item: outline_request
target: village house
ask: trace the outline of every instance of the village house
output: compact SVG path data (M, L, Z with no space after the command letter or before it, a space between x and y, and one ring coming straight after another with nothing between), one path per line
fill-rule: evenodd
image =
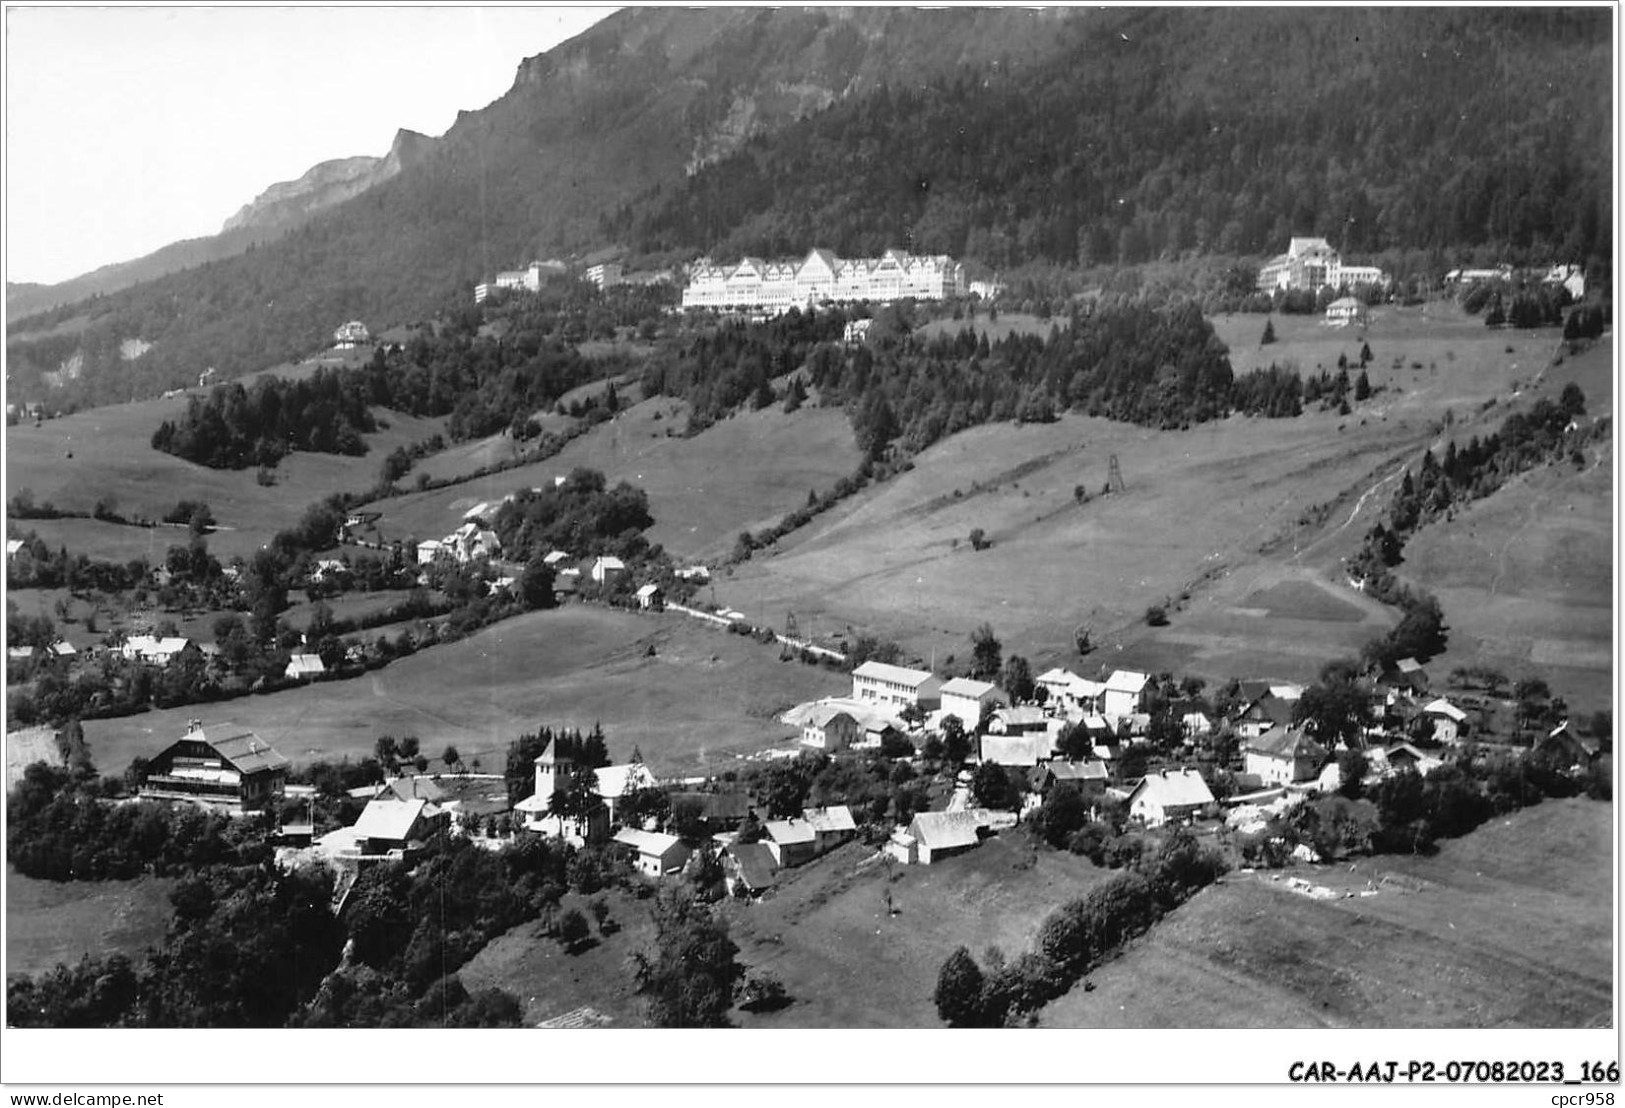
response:
M1535 743L1531 750L1531 755L1552 759L1573 772L1586 769L1601 755L1602 746L1595 738L1583 738L1572 731L1568 719L1564 721Z
M629 849L634 867L641 873L654 878L680 872L693 851L675 835L623 827L611 841Z
M1275 727L1291 725L1296 702L1276 696L1266 687L1261 693L1246 700L1242 709L1232 717L1233 727L1238 737L1244 741L1256 739Z
M176 636L158 638L148 635L136 635L128 638L120 651L126 660L166 667L188 650L197 650L188 638Z
M635 598L640 609L647 610L660 610L663 606L663 597L659 586L651 583L642 586L635 592Z
M1466 734L1467 714L1447 699L1442 697L1429 702L1422 710L1423 716L1432 722L1432 737L1438 741L1450 744L1457 744Z
M803 810L803 817L815 833L815 854L823 855L855 837L857 828L849 807L845 805L821 807Z
M1327 757L1326 749L1298 727L1277 726L1255 739L1248 740L1241 745L1246 773L1257 775L1265 785L1288 785L1313 779L1317 776Z
M1444 764L1442 759L1409 743L1400 743L1372 751L1368 756L1368 761L1379 777L1386 777L1410 768L1424 777Z
M958 718L966 733L973 733L980 727L984 712L1008 704L1008 696L993 683L960 677L945 682L941 687L940 712L936 725L940 728L949 716Z
M606 555L602 555L595 558L590 569L590 576L593 581L601 585L609 583L626 571L626 566L620 558Z
M362 321L348 321L335 330L334 337L335 347L339 349L348 349L370 342L370 335L368 329Z
M730 896L759 896L772 888L775 882L776 865L773 854L766 844L758 842L749 844L733 843L724 848L721 856L725 886Z
M989 733L980 737L979 756L981 762L1021 768L1031 768L1049 759L1054 754L1050 736L1047 732L1024 732L1015 734L996 735Z
M149 763L147 773L138 793L142 798L190 802L231 815L243 815L279 801L284 793L289 761L256 734L228 723L216 725L211 736L199 720L192 720L185 735L155 756Z
M1324 314L1325 322L1333 326L1345 327L1354 324L1365 324L1367 317L1366 305L1355 296L1343 296L1328 305Z
M1150 679L1147 674L1131 671L1113 671L1105 683L1103 698L1103 715L1110 720L1119 720L1141 711L1144 707L1145 691Z
M792 817L784 820L770 820L763 823L765 836L763 841L773 858L775 865L780 868L790 868L806 863L817 856L817 834L811 823L806 820Z
M1147 827L1161 826L1172 821L1188 819L1216 801L1199 771L1188 769L1162 770L1148 774L1129 792L1128 801L1130 817L1141 820Z
M988 719L988 733L995 735L1014 735L1048 731L1052 722L1042 709L1034 705L997 708Z
M1035 767L1029 775L1029 780L1036 792L1044 795L1055 785L1066 784L1079 788L1086 796L1098 796L1102 794L1109 780L1109 774L1106 764L1102 761L1092 759L1084 762L1052 761Z
M899 709L913 706L926 713L940 707L942 682L929 672L873 661L867 661L852 671L852 699L887 705Z
M982 825L975 813L968 810L947 812L920 812L915 814L906 831L894 834L887 848L888 852L906 864L929 865L975 848L980 842Z
M816 706L806 715L802 724L801 744L814 749L836 752L847 749L857 744L862 738L863 728L852 712L837 705L821 704Z
M295 653L291 655L283 675L290 680L310 680L321 676L326 672L326 668L320 656L312 653Z
M365 858L401 858L416 853L434 834L446 830L450 823L450 814L430 801L421 799L402 800L391 797L378 797L370 801L351 830L355 850Z
M439 540L430 539L418 542L415 547L417 564L422 565L428 565L433 563L446 552L445 544Z

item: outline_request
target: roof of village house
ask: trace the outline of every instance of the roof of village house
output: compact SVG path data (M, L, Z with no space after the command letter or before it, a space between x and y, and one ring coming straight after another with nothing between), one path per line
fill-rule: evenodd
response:
M1104 686L1106 691L1138 693L1143 689L1150 679L1147 674L1131 671L1115 670L1109 675Z
M856 825L848 805L839 805L820 808L808 808L802 812L803 817L816 833L827 833L856 831Z
M844 697L831 697L796 705L781 715L780 719L789 726L802 727L810 723L821 728L841 713L847 714L867 730L873 730L899 726L890 712L872 702Z
M1046 725L1048 718L1041 707L1033 706L1017 706L998 709L993 714L993 718L1007 727L1040 727Z
M403 800L421 799L439 802L445 798L447 791L434 779L427 776L415 775L393 779L385 784L378 795L391 794Z
M1258 737L1243 744L1242 750L1272 757L1296 759L1302 757L1316 758L1324 756L1326 749L1299 728L1276 725Z
M1110 723L1104 716L1097 714L1086 714L1079 723L1085 730L1094 732L1103 731L1109 732L1111 728Z
M933 673L871 660L864 663L852 671L854 677L859 677L894 683L916 688L933 678Z
M1082 762L1050 762L1046 768L1056 781L1106 781L1109 776L1105 763L1096 759Z
M981 761L1007 766L1033 766L1050 756L1052 752L1051 737L1046 733L1023 733L1011 735L999 735L989 734L981 737Z
M659 857L663 857L681 843L680 837L671 834L647 831L630 828L623 828L614 837L615 842L630 846L643 854Z
M1269 696L1286 701L1294 701L1301 698L1305 690L1302 685L1290 683L1282 683L1269 685Z
M1148 774L1130 793L1130 802L1142 796L1164 808L1183 806L1199 806L1215 802L1213 795L1199 772L1191 768L1170 772L1165 770L1158 773Z
M978 840L979 823L975 814L967 810L948 812L916 812L908 831L924 846L933 851L975 844Z
M1107 683L1076 676L1071 684L1069 691L1074 698L1080 699L1101 697L1107 689Z
M1421 671L1423 668L1420 662L1414 657L1407 657L1398 660L1395 664L1396 668L1402 673L1411 673Z
M659 586L653 583L649 583L642 586L636 591L635 596L640 599L651 597L660 592Z
M844 716L858 723L857 719L851 710L841 706L832 704L819 704L805 714L803 725L811 725L818 728L825 728L836 719Z
M174 654L182 650L188 645L190 640L184 637L174 636L162 638L145 635L130 636L126 641L131 649L143 654Z
M185 739L205 742L242 774L286 768L291 762L252 731L238 729L231 723L221 723L210 728L222 738L211 737L204 728L200 727L186 734Z
M410 834L414 823L422 816L435 816L440 810L425 799L407 800L376 798L369 802L352 829L357 838L365 838L404 841Z
M549 552L543 559L543 563L550 566L569 558L569 554L564 551L555 549Z
M944 696L958 696L974 699L979 699L998 690L995 684L963 677L956 677L944 683L941 691Z
M625 568L625 564L622 560L615 556L609 555L601 555L596 558L594 563L595 567L607 570L620 570Z
M1362 303L1353 296L1345 296L1331 302L1327 307L1327 312L1338 311L1358 310L1363 307Z
M1440 697L1423 707L1423 713L1443 715L1458 723L1465 721L1467 717L1465 712L1451 703L1445 698Z
M771 886L774 882L775 866L772 853L765 844L759 843L736 843L726 848L726 852L734 858L738 865L740 877L749 890L760 890Z
M803 819L791 818L791 819L766 821L763 826L765 832L776 844L783 845L810 844L815 842L816 834L812 825Z
M1070 671L1060 667L1054 667L1035 678L1035 684L1068 684L1079 677Z

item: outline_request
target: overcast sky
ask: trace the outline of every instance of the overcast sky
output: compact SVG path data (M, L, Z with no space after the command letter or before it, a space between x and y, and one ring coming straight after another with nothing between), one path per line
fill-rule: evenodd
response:
M8 8L6 12L6 280L54 283L114 262L136 258L174 241L217 233L226 219L274 182L295 179L321 160L358 155L384 155L399 127L441 136L461 111L482 108L509 90L519 62L575 35L615 10L603 6L506 8L395 7L159 8Z

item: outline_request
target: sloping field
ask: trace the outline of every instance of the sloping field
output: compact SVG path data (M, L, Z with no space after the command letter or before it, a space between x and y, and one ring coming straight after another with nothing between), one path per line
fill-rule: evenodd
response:
M221 556L254 551L280 529L291 526L306 507L334 491L366 489L376 483L384 455L397 447L424 439L440 429L439 421L419 419L384 410L376 412L390 427L366 437L370 453L357 458L305 453L290 454L275 470L276 484L261 487L252 468L238 471L209 469L152 449L150 438L162 421L185 413L185 397L93 409L42 424L9 428L6 435L7 497L29 488L36 503L52 502L61 509L89 512L99 500L111 499L120 514L158 520L182 498L206 501L224 530L210 537L210 550ZM126 547L129 538L108 527L106 534L118 550ZM111 557L100 549L71 549L95 557Z
M123 952L138 964L148 947L160 944L173 911L168 898L177 882L173 879L146 877L130 880L58 883L25 877L8 865L6 872L6 954L8 974L39 974L61 963L76 964L85 954L100 957Z
M1294 872L1352 898L1312 900L1263 875L1232 874L1188 903L1125 954L1092 974L1093 992L1077 988L1042 1011L1042 1023L1053 1027L1606 1027L1612 1004L1613 811L1611 804L1577 799L1545 803L1493 822L1460 840L1445 843L1434 858L1382 857L1347 866L1304 868ZM1376 896L1357 896L1371 886Z
M330 682L212 705L193 705L118 719L86 721L83 727L96 763L108 772L120 772L134 756L151 756L185 731L188 718L231 722L253 730L293 761L369 755L379 735L417 735L425 755L436 759L447 743L455 743L465 762L480 758L487 772L499 770L509 742L541 725L588 728L602 722L613 759L623 762L637 745L651 769L662 776L735 763L735 755L783 745L792 731L773 718L794 703L840 692L850 684L839 673L779 660L775 649L677 615L641 616L582 604L503 621L460 642L430 648L358 679Z
M1614 533L1612 451L1595 451L1583 470L1565 462L1522 475L1489 497L1464 507L1452 519L1427 526L1407 546L1401 573L1439 595L1450 629L1450 644L1437 666L1491 665L1513 676L1539 674L1576 710L1588 712L1612 707L1613 628L1612 623Z
M822 492L856 468L859 458L848 420L840 410L806 408L787 416L776 406L726 419L693 438L680 437L686 422L686 405L662 397L637 405L578 439L552 459L443 489L389 499L370 506L384 513L377 526L385 539L441 537L460 524L462 511L482 501L496 502L512 491L545 486L580 466L602 471L611 484L623 479L647 492L655 524L648 536L683 558L711 558L731 550L741 530L765 528L805 502L809 490Z
M913 470L858 496L790 537L769 557L758 556L715 585L719 598L756 605L767 614L793 609L802 628L828 632L852 625L905 641L923 657L966 653L971 629L987 620L1002 637L1007 654L1076 660L1071 638L1080 623L1092 626L1105 664L1127 664L1143 630L1166 639L1170 629L1152 633L1142 622L1145 609L1202 582L1257 567L1266 544L1275 549L1310 505L1335 498L1426 431L1400 420L1356 422L1319 412L1294 420L1231 419L1183 432L1161 432L1076 416L1045 426L988 426L964 432L926 451ZM1319 624L1305 639L1313 645L1321 627L1333 627L1336 641L1319 644L1323 655L1370 636L1362 628L1385 618L1380 609L1354 600L1332 623ZM1192 661L1225 659L1235 648L1226 636L1251 633L1256 620L1218 631L1211 644L1181 649ZM1128 490L1100 497L1113 455L1118 459ZM994 545L975 553L967 537L980 527ZM1273 584L1249 578L1230 604ZM1284 660L1298 658L1302 644L1291 642L1278 651ZM1080 505L1074 497L1079 484L1093 498ZM1269 557L1290 559L1290 541Z
M795 1002L779 1013L737 1013L738 1022L745 1027L942 1027L932 997L941 964L958 945L966 945L984 966L988 947L997 946L1012 959L1029 948L1045 915L1056 905L1079 896L1110 873L1077 856L1049 851L1030 856L1022 834L1006 833L963 855L930 866L894 867L892 882L872 847L853 844L796 871L786 886L756 905L729 905L730 933L741 948L741 960L781 978ZM888 915L882 893L889 885L897 915Z

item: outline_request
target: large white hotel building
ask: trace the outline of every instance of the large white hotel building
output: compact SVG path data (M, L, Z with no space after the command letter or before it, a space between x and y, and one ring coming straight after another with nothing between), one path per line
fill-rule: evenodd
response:
M916 256L890 249L878 258L842 259L825 249L813 249L804 259L765 261L747 256L734 266L718 266L703 260L692 267L683 297L683 307L783 310L826 302L889 302L903 299L938 300L966 294L964 268L946 255Z

